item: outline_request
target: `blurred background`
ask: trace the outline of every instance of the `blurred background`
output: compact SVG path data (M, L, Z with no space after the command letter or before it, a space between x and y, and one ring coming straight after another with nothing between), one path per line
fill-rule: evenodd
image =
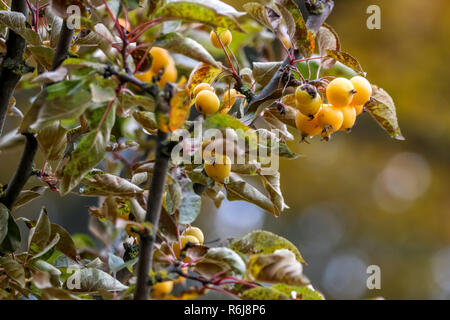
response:
M204 199L201 215L195 224L205 231L207 241L243 235L252 230L261 228L277 233L296 244L309 265L304 270L315 286L329 299L359 299L381 297L388 299L450 299L450 104L450 92L447 87L450 82L450 68L447 60L450 56L450 2L446 0L423 1L419 0L335 0L335 10L327 22L339 33L343 50L357 57L367 74L368 79L390 93L396 103L399 122L406 141L393 141L368 114L361 115L351 134L338 133L327 143L316 137L309 144L294 142L289 146L304 157L294 160L281 162L281 186L289 208L279 219L263 212L258 207L242 202L225 202L218 211L210 200ZM86 206L96 204L96 199L71 196L61 199L58 194L48 191L45 196L15 211L14 216L36 217L42 204L46 206L53 222L61 224L73 233L87 232L88 212ZM20 148L0 155L0 183L8 181L21 154ZM366 8L373 3L381 7L381 30L368 30ZM366 286L367 275L366 270L369 265L378 265L381 270L381 290L368 290ZM18 124L9 120L9 129ZM235 4L241 1L224 1Z

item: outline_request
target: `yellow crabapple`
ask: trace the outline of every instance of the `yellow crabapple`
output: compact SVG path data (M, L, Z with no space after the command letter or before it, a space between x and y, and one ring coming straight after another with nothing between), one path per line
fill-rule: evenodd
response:
M219 37L216 34L215 30L211 31L210 36L211 41L214 47L221 49L222 47L220 43L221 41L224 46L225 47L229 45L231 43L232 39L232 35L230 31L228 30L224 31L226 32L220 33L218 32ZM220 36L220 41L219 40L219 38Z
M229 175L231 171L231 160L229 157L225 156L215 156L214 159L206 160L205 161L204 168L206 172L207 175L214 180L218 182L223 182Z
M212 114L216 113L219 109L220 105L220 101L216 94L213 92L205 90L203 90L198 93L195 100L195 104L197 109L200 113L207 114Z
M296 108L303 114L312 118L317 114L320 109L322 104L322 100L319 93L315 87L309 84L304 84L296 88L295 92Z
M356 76L351 79L350 80L356 92L353 96L353 98L351 102L352 105L364 105L370 98L372 94L372 88L370 82L365 78L361 76Z
M198 93L204 90L208 90L209 91L214 92L214 88L208 83L200 83L194 88L193 92L193 96L195 97L199 94Z
M356 111L354 107L349 105L340 109L343 115L343 122L341 128L339 129L343 131L347 131L349 130L354 126L356 119Z
M342 111L338 108L332 105L328 104L324 104L321 109L317 116L317 120L319 125L322 129L331 129L332 132L335 132L339 130L343 124L344 118Z
M328 85L326 89L326 96L329 103L336 107L344 107L348 105L352 102L353 96L355 94L355 90L351 81L345 78L336 78L331 81Z

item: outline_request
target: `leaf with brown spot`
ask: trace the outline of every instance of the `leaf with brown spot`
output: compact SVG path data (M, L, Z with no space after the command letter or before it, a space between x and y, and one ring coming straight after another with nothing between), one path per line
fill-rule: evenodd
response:
M177 129L182 127L188 118L191 106L191 101L189 91L186 86L185 88L176 92L170 101L171 109L169 117L169 130L174 131Z
M358 60L348 53L336 50L330 49L325 49L327 56L333 59L338 62L339 62L355 71L357 73L362 75L366 75L362 68Z
M187 87L189 91L189 95L192 97L193 90L198 84L203 83L207 83L211 84L217 76L221 71L221 69L204 63L199 63L194 69L191 73L187 83Z
M401 132L398 122L395 105L393 100L389 94L383 89L375 85L372 85L373 94L370 100L366 103L364 107L371 115L380 125L384 129L396 140L405 140Z

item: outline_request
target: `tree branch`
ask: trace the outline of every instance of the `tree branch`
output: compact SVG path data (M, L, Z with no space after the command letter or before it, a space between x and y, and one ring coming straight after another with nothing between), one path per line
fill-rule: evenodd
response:
M32 171L33 163L34 158L37 151L38 144L34 134L28 133L24 133L26 140L24 151L18 167L10 183L9 183L3 198L2 197L1 201L4 205L11 210L15 201L26 183L31 175Z
M25 148L18 166L14 175L5 192L4 196L0 201L6 206L11 209L20 193L31 175L34 158L37 152L38 144L34 134L30 133L22 133L26 138ZM72 40L73 30L70 30L67 26L66 20L64 20L52 65L52 71L59 67L65 59L67 55L67 52ZM13 3L18 2L14 0ZM3 71L1 76L3 77ZM1 89L0 92L4 92Z
M66 19L65 21L64 19L61 29L59 38L51 68L52 71L59 67L67 57L67 53L71 43L74 30L69 28L68 28Z
M166 145L168 134L158 131L158 137L154 173L151 181L147 207L146 221L152 223L152 233L149 235L141 235L140 249L140 253L137 271L137 278L136 289L134 297L135 300L146 300L149 295L148 272L152 267L153 254L155 241L160 218L161 209L163 198L164 186L169 164L170 154L168 154Z
M6 43L7 51L0 68L0 137L2 133L10 101L13 94L14 90L22 75L24 65L23 56L26 46L26 41L20 36L10 29ZM28 7L25 0L13 0L11 6L11 11L21 12L26 17L28 14Z

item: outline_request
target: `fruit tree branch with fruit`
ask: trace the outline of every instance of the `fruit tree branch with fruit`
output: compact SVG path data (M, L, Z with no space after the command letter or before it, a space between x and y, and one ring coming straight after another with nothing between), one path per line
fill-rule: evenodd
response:
M68 16L66 3L55 1L34 6L13 0L4 2L0 12L0 24L6 47L1 66L0 128L14 117L20 116L19 126L2 135L8 147L24 145L24 152L11 181L0 186L0 292L7 292L6 298L81 299L100 296L104 299L193 299L214 291L241 299L325 299L303 272L304 260L298 248L289 240L267 231L256 230L240 238L209 243L207 231L194 226L203 201L211 201L218 209L224 201L246 201L279 218L287 207L280 186L282 179L278 171L278 157L293 159L298 157L287 145L296 130L302 143L317 135L323 141L329 141L333 135L349 132L362 112L367 112L395 139L403 139L397 120L394 102L385 90L371 84L357 59L343 51L336 31L325 22L335 5L331 0L309 1L277 0L265 5L255 2L246 3L242 12L219 0L149 1L142 7L118 0L76 1L81 16ZM95 197L99 205L87 208L90 217L89 230L103 245L99 247L91 244L88 236L71 235L62 227L50 221L47 209L43 207L37 221L15 216L15 209L52 191L60 196ZM29 227L28 243L21 245L20 223ZM19 102L22 95L30 95L31 106L24 108ZM73 28L67 22L73 18L80 23ZM28 189L30 179L39 185ZM272 43L261 39L263 31ZM276 53L273 43L282 49ZM195 285L186 288L187 280Z

